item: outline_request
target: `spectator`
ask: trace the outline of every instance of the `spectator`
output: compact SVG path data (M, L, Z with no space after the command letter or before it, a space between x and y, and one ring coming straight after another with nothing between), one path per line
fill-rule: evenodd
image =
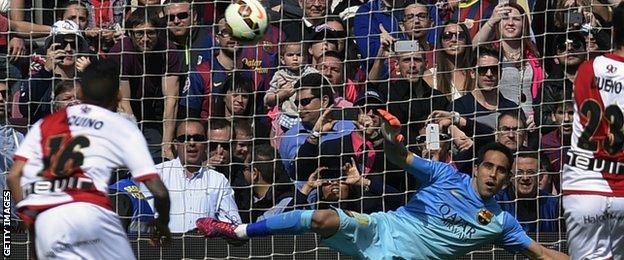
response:
M481 46L478 53L476 71L471 72L471 76L476 78L477 87L469 93L458 99L454 100L447 109L453 112L441 111L433 111L429 117L433 119L433 123L438 123L442 129L450 128L455 142L459 141L463 144L459 146L464 148L455 155L454 160L456 164L461 172L472 172L472 165L471 161L476 151L475 147L481 147L488 143L494 142L494 133L496 128L498 116L501 111L511 109L517 109L518 105L502 96L498 90L498 85L500 73L499 60L499 52L494 48L487 46ZM473 138L472 142L465 139L465 137Z
M331 30L322 30L315 33L312 39L309 44L308 52L310 56L311 64L315 66L322 61L323 55L328 51L338 51L338 40L341 36L339 34Z
M0 187L4 190L8 189L6 182L5 175L12 166L13 164L13 155L18 146L24 138L24 135L11 127L7 125L9 112L8 105L10 100L6 93L8 93L6 84L0 82L0 173L3 173L0 177Z
M527 135L525 121L525 116L521 110L504 110L499 114L497 122L497 130L495 138L497 142L505 146L513 152L517 151L521 147L526 146L528 137Z
M439 48L436 52L436 66L425 73L424 80L435 89L446 95L450 101L457 99L469 92L474 88L474 78L470 75L471 70L474 66L474 53L471 47L472 43L468 29L464 24L451 20L444 25L441 34L438 35L437 44Z
M558 36L565 32L580 32L584 39L586 50L589 55L588 59L592 59L611 48L611 22L612 12L608 6L603 0L579 0L571 1L557 0L554 15L554 21L552 30L553 34ZM580 14L581 18L580 22L569 20L568 16L572 16L576 14ZM553 44L552 49L559 43L555 40Z
M52 105L52 112L58 111L70 106L80 103L80 101L76 99L75 85L80 83L75 81L65 80L56 85L54 92L54 97Z
M89 13L84 1L81 2L77 1L69 1L57 10L57 16L62 20L73 21L77 26L78 30L84 38L85 39L83 49L80 50L83 52L90 52L93 41L89 41L87 33ZM44 46L43 48L36 50L35 55L31 56L30 67L30 75L33 76L43 68L46 64L47 48ZM47 27L48 32L53 31L52 27L45 25L39 25L33 24L32 28L36 30L41 30ZM23 26L22 30L26 29L31 32L31 26ZM32 35L32 37L36 37L40 34L38 33ZM41 27L37 29L33 26ZM84 31L85 35L82 35Z
M181 72L186 73L205 57L201 56L205 50L212 47L212 38L209 34L207 28L200 25L197 15L190 0L168 0L164 2L163 12L164 18L167 22L168 33L167 33L169 41L173 44L169 49L175 49L183 59L182 68ZM192 117L199 118L198 111L188 107L185 99L180 99L180 106L178 112L180 118ZM180 76L180 82L184 82L184 86L181 96L187 94L190 83L188 76Z
M408 40L417 40L419 44L420 49L426 53L427 68L432 68L436 61L434 55L434 44L428 41L428 34L433 24L433 22L429 14L429 9L427 5L417 2L409 4L404 9L403 19L400 25L401 32L404 32Z
M120 91L122 99L120 105L121 111L135 116L149 145L151 156L157 163L163 159L173 159L173 154L171 150L171 144L174 134L177 100L179 93L179 74L182 70L182 59L177 53L164 51L168 45L164 36L159 32L160 26L160 20L153 16L148 16L140 9L136 9L126 22L130 37L126 37L112 47L109 57L115 60L121 66L121 74Z
M389 1L383 0L372 0L359 6L354 21L354 32L358 49L363 58L376 57L381 46L380 37L382 32L380 28L384 28L388 32L392 34L392 37L399 39L406 39L399 25L403 14L401 10L405 3L404 0Z
M28 118L29 123L32 124L46 115L51 113L52 96L55 83L53 78L59 78L62 80L69 80L73 79L76 73L76 61L79 55L87 53L87 43L80 33L80 29L76 23L72 21L58 21L54 25L50 36L45 39L44 49L46 49L46 56L44 68L35 73L30 81L23 83L20 89L20 110L21 114Z
M254 140L253 130L252 127L247 120L234 120L233 123L234 134L236 138L235 141L235 146L232 156L236 157L240 161L244 161L250 155L252 147L252 143Z
M517 157L513 164L512 169L514 176L510 186L498 193L495 198L500 204L502 209L508 212L518 220L520 224L526 232L558 232L563 223L560 219L560 212L561 204L558 198L547 192L539 189L539 179L546 177L540 173L547 170L547 160L540 158L538 152L525 148L520 148Z
M427 143L426 129L424 126L419 132L420 135L416 138L416 144L417 155L423 158L429 159L433 161L438 161L447 163L452 164L452 154L451 150L452 146L451 137L449 134L443 133L439 133L439 149L428 149L429 143Z
M295 169L297 156L298 151L301 145L309 139L318 139L313 142L322 143L327 140L335 139L348 134L355 128L352 122L339 120L331 120L326 116L334 98L330 83L320 73L312 73L304 76L295 84L296 96L295 104L297 104L299 115L301 121L285 133L280 143L279 152L285 166L286 171L292 180L306 180L306 177L299 177Z
M252 186L253 192L253 203L251 209L251 221L261 220L274 215L292 210L294 205L293 193L292 185L289 185L289 178L285 174L283 166L279 161L279 156L274 148L268 144L254 145L253 159L248 167L244 170L245 178Z
M345 65L340 55L334 51L326 51L322 56L320 62L316 64L317 70L321 72L321 74L325 76L333 86L335 96L334 99L334 105L338 107L350 107L362 90L361 85L357 84L351 79L346 77L345 69Z
M301 41L310 40L314 33L317 26L325 22L325 18L327 14L327 5L328 1L324 0L298 0L299 6L303 12L303 16L299 16L291 20L283 21L281 29L286 35L290 39L297 41Z
M242 223L234 199L234 193L227 179L220 173L212 169L202 166L206 158L206 139L204 124L199 121L188 120L179 124L176 128L175 147L178 157L172 160L156 165L157 172L168 190L172 201L171 206L169 227L173 233L182 233L196 228L195 221L199 218L207 216L231 223ZM143 192L152 204L151 195L141 184Z
M419 130L423 127L428 115L435 110L442 110L447 109L449 102L442 93L437 90L431 88L423 78L424 70L425 72L426 57L424 52L419 50L411 52L403 52L395 54L398 66L398 74L397 79L388 82L380 83L376 86L380 93L389 103L388 108L389 112L396 116L402 122L406 122L402 129L402 134L407 137L408 146L412 149L415 149L409 145L415 145ZM393 40L391 36L384 31L382 38L382 46L379 52L378 58L375 62L369 74L371 79L378 79L379 71L384 59L390 56L390 45Z
M564 100L572 100L572 93L573 83L576 77L577 72L580 65L586 59L585 44L583 36L577 33L572 33L565 35L560 35L557 39L556 51L557 55L553 60L557 64L559 69L551 72L545 82L542 90L538 96L537 100L543 103L537 107L536 113L539 117L537 122L542 126L542 133L547 133L556 128L560 125L555 123L550 115L554 112L555 108ZM560 96L566 99L556 99Z
M301 201L313 190L317 189L319 194L317 204L313 207L316 209L328 209L333 207L356 212L368 214L375 212L394 210L403 204L399 200L391 199L394 196L383 196L390 193L398 193L398 191L391 186L383 184L383 178L379 175L363 177L353 161L351 163L347 162L343 167L336 168L333 165L333 169L326 166L321 166L310 175L307 181L297 196L301 197L296 200Z
M478 54L476 71L471 72L472 76L476 78L477 87L474 90L460 98L453 101L449 108L453 112L439 111L434 111L431 115L435 122L440 124L443 129L451 124L457 126L469 137L475 137L474 143L476 147L480 147L485 144L494 141L493 137L496 127L499 114L502 110L518 108L518 105L502 96L498 90L498 85L500 72L499 61L499 53L496 49L486 46L481 46Z
M501 40L495 43L495 47L500 47L502 55L501 66L501 72L499 80L499 85L500 93L506 98L521 106L524 112L527 116L527 125L531 127L534 126L534 120L533 101L537 98L542 82L545 77L545 73L539 59L539 53L535 44L531 39L531 31L530 19L526 13L524 8L515 2L508 3L499 3L494 10L492 15L476 36L474 37L473 46L477 47L482 44L492 40Z
M553 175L549 175L546 181L542 187L542 189L550 193L557 194L561 191L560 186L560 173L563 168L563 164L569 161L567 153L571 144L572 124L574 113L574 105L571 99L564 99L564 93L560 93L553 96L552 102L556 104L556 109L553 110L550 115L553 124L559 126L558 128L543 136L541 143L541 148L542 154L546 156L549 160Z
M230 121L237 118L250 120L253 114L255 106L254 107L252 95L254 91L253 88L253 80L240 72L232 73L221 86L219 92L224 94L215 94L215 105L212 109L211 115L217 117L224 118Z
M275 147L279 147L281 135L299 122L298 112L295 103L295 92L294 85L303 75L317 71L311 66L307 65L307 55L303 55L303 43L288 41L284 42L280 50L280 63L282 67L275 73L271 81L270 87L264 97L264 102L272 111L270 115L273 120L271 134L271 140Z
M231 122L223 119L213 119L209 121L209 128L207 132L208 140L208 157L207 166L224 175L231 185L234 191L234 199L239 210L244 211L249 209L250 205L250 196L248 187L249 183L245 179L243 172L244 169L243 164L244 162L235 156L232 147L234 143L232 140L236 140L235 132L232 128Z
M348 134L335 139L327 140L319 144L318 139L308 138L300 147L298 153L298 160L296 166L297 175L300 181L311 180L310 174L320 167L327 167L334 170L341 165L349 163L357 167L358 171L376 185L380 182L382 186L374 187L381 189L383 185L389 185L385 194L387 199L391 198L395 201L403 201L401 196L395 196L395 190L403 192L410 188L415 188L415 179L405 176L403 171L385 160L383 152L383 142L379 129L381 121L376 111L379 107L385 109L386 105L385 98L376 91L370 90L365 93L361 94L356 101L356 107L350 109L359 112L358 119L354 121L356 128ZM369 200L368 203L381 203L381 201ZM394 209L387 204L385 210ZM382 209L377 204L371 208ZM325 192L324 196L330 194Z

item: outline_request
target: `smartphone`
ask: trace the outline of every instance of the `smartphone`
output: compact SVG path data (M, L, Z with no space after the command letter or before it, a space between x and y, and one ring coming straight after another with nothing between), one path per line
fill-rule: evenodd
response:
M583 15L579 12L570 12L564 14L564 20L567 21L568 26L572 26L576 24L583 24L584 20L584 19Z
M331 119L338 120L343 120L354 121L358 120L359 115L361 111L357 108L340 108L338 109L334 109L330 112L329 116Z
M440 150L440 134L439 125L437 124L428 124L426 127L426 141L425 139L426 144L426 148L431 151L432 150Z
M399 41L396 41L393 46L393 51L396 52L409 52L420 51L420 47L418 41L414 40L403 40Z

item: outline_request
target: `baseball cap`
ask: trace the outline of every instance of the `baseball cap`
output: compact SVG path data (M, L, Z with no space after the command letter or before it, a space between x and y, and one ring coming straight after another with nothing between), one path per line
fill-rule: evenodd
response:
M363 106L369 104L386 104L385 99L380 93L376 91L371 89L364 92L358 95L354 103L354 106Z
M339 33L333 30L329 29L323 29L314 33L314 35L312 38L312 43L320 42L322 41L326 41L331 42L337 45L339 39L344 39L344 36L343 36Z
M45 40L45 48L47 49L53 42L55 37L61 36L66 37L75 37L74 39L79 42L81 47L86 48L88 47L88 43L82 34L79 25L75 22L71 20L62 20L54 23L51 30L50 35Z

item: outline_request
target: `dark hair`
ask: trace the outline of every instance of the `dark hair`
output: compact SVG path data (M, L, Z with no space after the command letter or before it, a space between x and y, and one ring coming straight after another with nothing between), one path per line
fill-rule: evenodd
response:
M150 24L156 28L162 28L162 19L157 16L156 13L152 12L147 8L138 8L132 12L125 22L125 29L132 29L137 26L143 24Z
M333 57L341 61L342 62L344 62L344 55L340 55L337 51L325 51L322 57Z
M497 58L500 62L501 58L501 54L499 50L491 45L492 44L482 44L484 45L479 45L476 50L477 52L477 57L479 58L485 56L489 56Z
M532 158L538 160L538 166L540 170L547 171L549 172L553 170L550 164L550 160L544 155L533 149L531 149L525 146L521 146L516 153L516 158Z
M258 144L253 146L253 154L252 167L258 170L263 179L268 183L283 182L287 179L284 168L283 164L279 160L279 155L275 149L269 144Z
M73 90L75 87L75 81L71 80L62 80L55 85L54 90L54 97L55 97L63 93Z
M480 165L483 161L485 158L485 154L489 151L497 151L503 153L507 158L509 162L508 166L507 164L507 169L511 170L514 160L514 158L510 149L505 146L504 145L497 142L492 142L488 143L480 149L478 153L478 157L476 159L476 165Z
M621 2L617 7L613 9L612 23L613 25L613 31L614 47L617 49L622 49L624 46L624 2Z
M236 131L241 131L253 136L253 130L251 125L249 122L249 121L242 119L238 118L240 119L234 119L232 123L236 134Z
M572 107L573 106L572 95L572 91L563 90L557 92L553 94L553 98L551 102L548 103L555 103L551 105L553 108L551 112L554 114L555 113L556 113L557 108L564 105Z
M438 74L436 83L438 88L443 94L447 94L451 93L451 79L453 76L453 72L457 69L468 69L474 67L475 60L474 53L472 46L472 42L469 31L465 24L459 23L455 20L449 20L444 25L437 39L437 45L439 49L436 54L437 58L436 73ZM446 27L453 24L457 25L460 29L459 33L464 35L465 40L464 53L459 57L449 57L442 46L442 33ZM475 80L468 75L466 75L463 89L466 91L471 91L474 87ZM451 69L445 60L450 60L454 63L454 67ZM448 100L452 100L452 95L447 95ZM463 70L467 72L469 70Z
M91 64L87 67L81 75L81 82L82 102L108 108L115 107L118 101L120 68L117 63L110 59L96 60L94 59Z
M254 88L255 84L253 80L241 72L236 72L227 77L227 78L223 85L223 89L220 95L216 95L215 110L214 116L225 116L225 98L229 91L249 94L247 106L243 112L243 116L250 116L253 114L255 106L254 97ZM219 111L221 109L224 111Z
M69 7L73 5L77 5L85 9L87 14L87 19L90 20L89 9L86 4L86 1L84 1L70 0L63 4L58 7L56 13L56 18L58 19L62 19L65 13L68 9Z
M325 77L319 73L309 73L304 76L299 80L295 84L294 88L298 91L305 89L310 89L313 96L321 98L324 96L328 96L329 104L332 104L334 99L334 92L329 81Z
M512 117L513 118L517 120L526 127L526 120L527 120L523 110L521 109L506 109L504 110L499 110L499 114L497 118L497 123L499 123L502 118L506 116Z

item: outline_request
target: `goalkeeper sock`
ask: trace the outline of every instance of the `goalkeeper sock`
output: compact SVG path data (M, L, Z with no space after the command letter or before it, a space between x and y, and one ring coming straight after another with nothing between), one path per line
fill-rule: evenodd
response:
M276 215L255 223L249 224L246 227L246 237L253 237L273 235L300 235L310 230L312 221L312 216L315 210L296 210Z

